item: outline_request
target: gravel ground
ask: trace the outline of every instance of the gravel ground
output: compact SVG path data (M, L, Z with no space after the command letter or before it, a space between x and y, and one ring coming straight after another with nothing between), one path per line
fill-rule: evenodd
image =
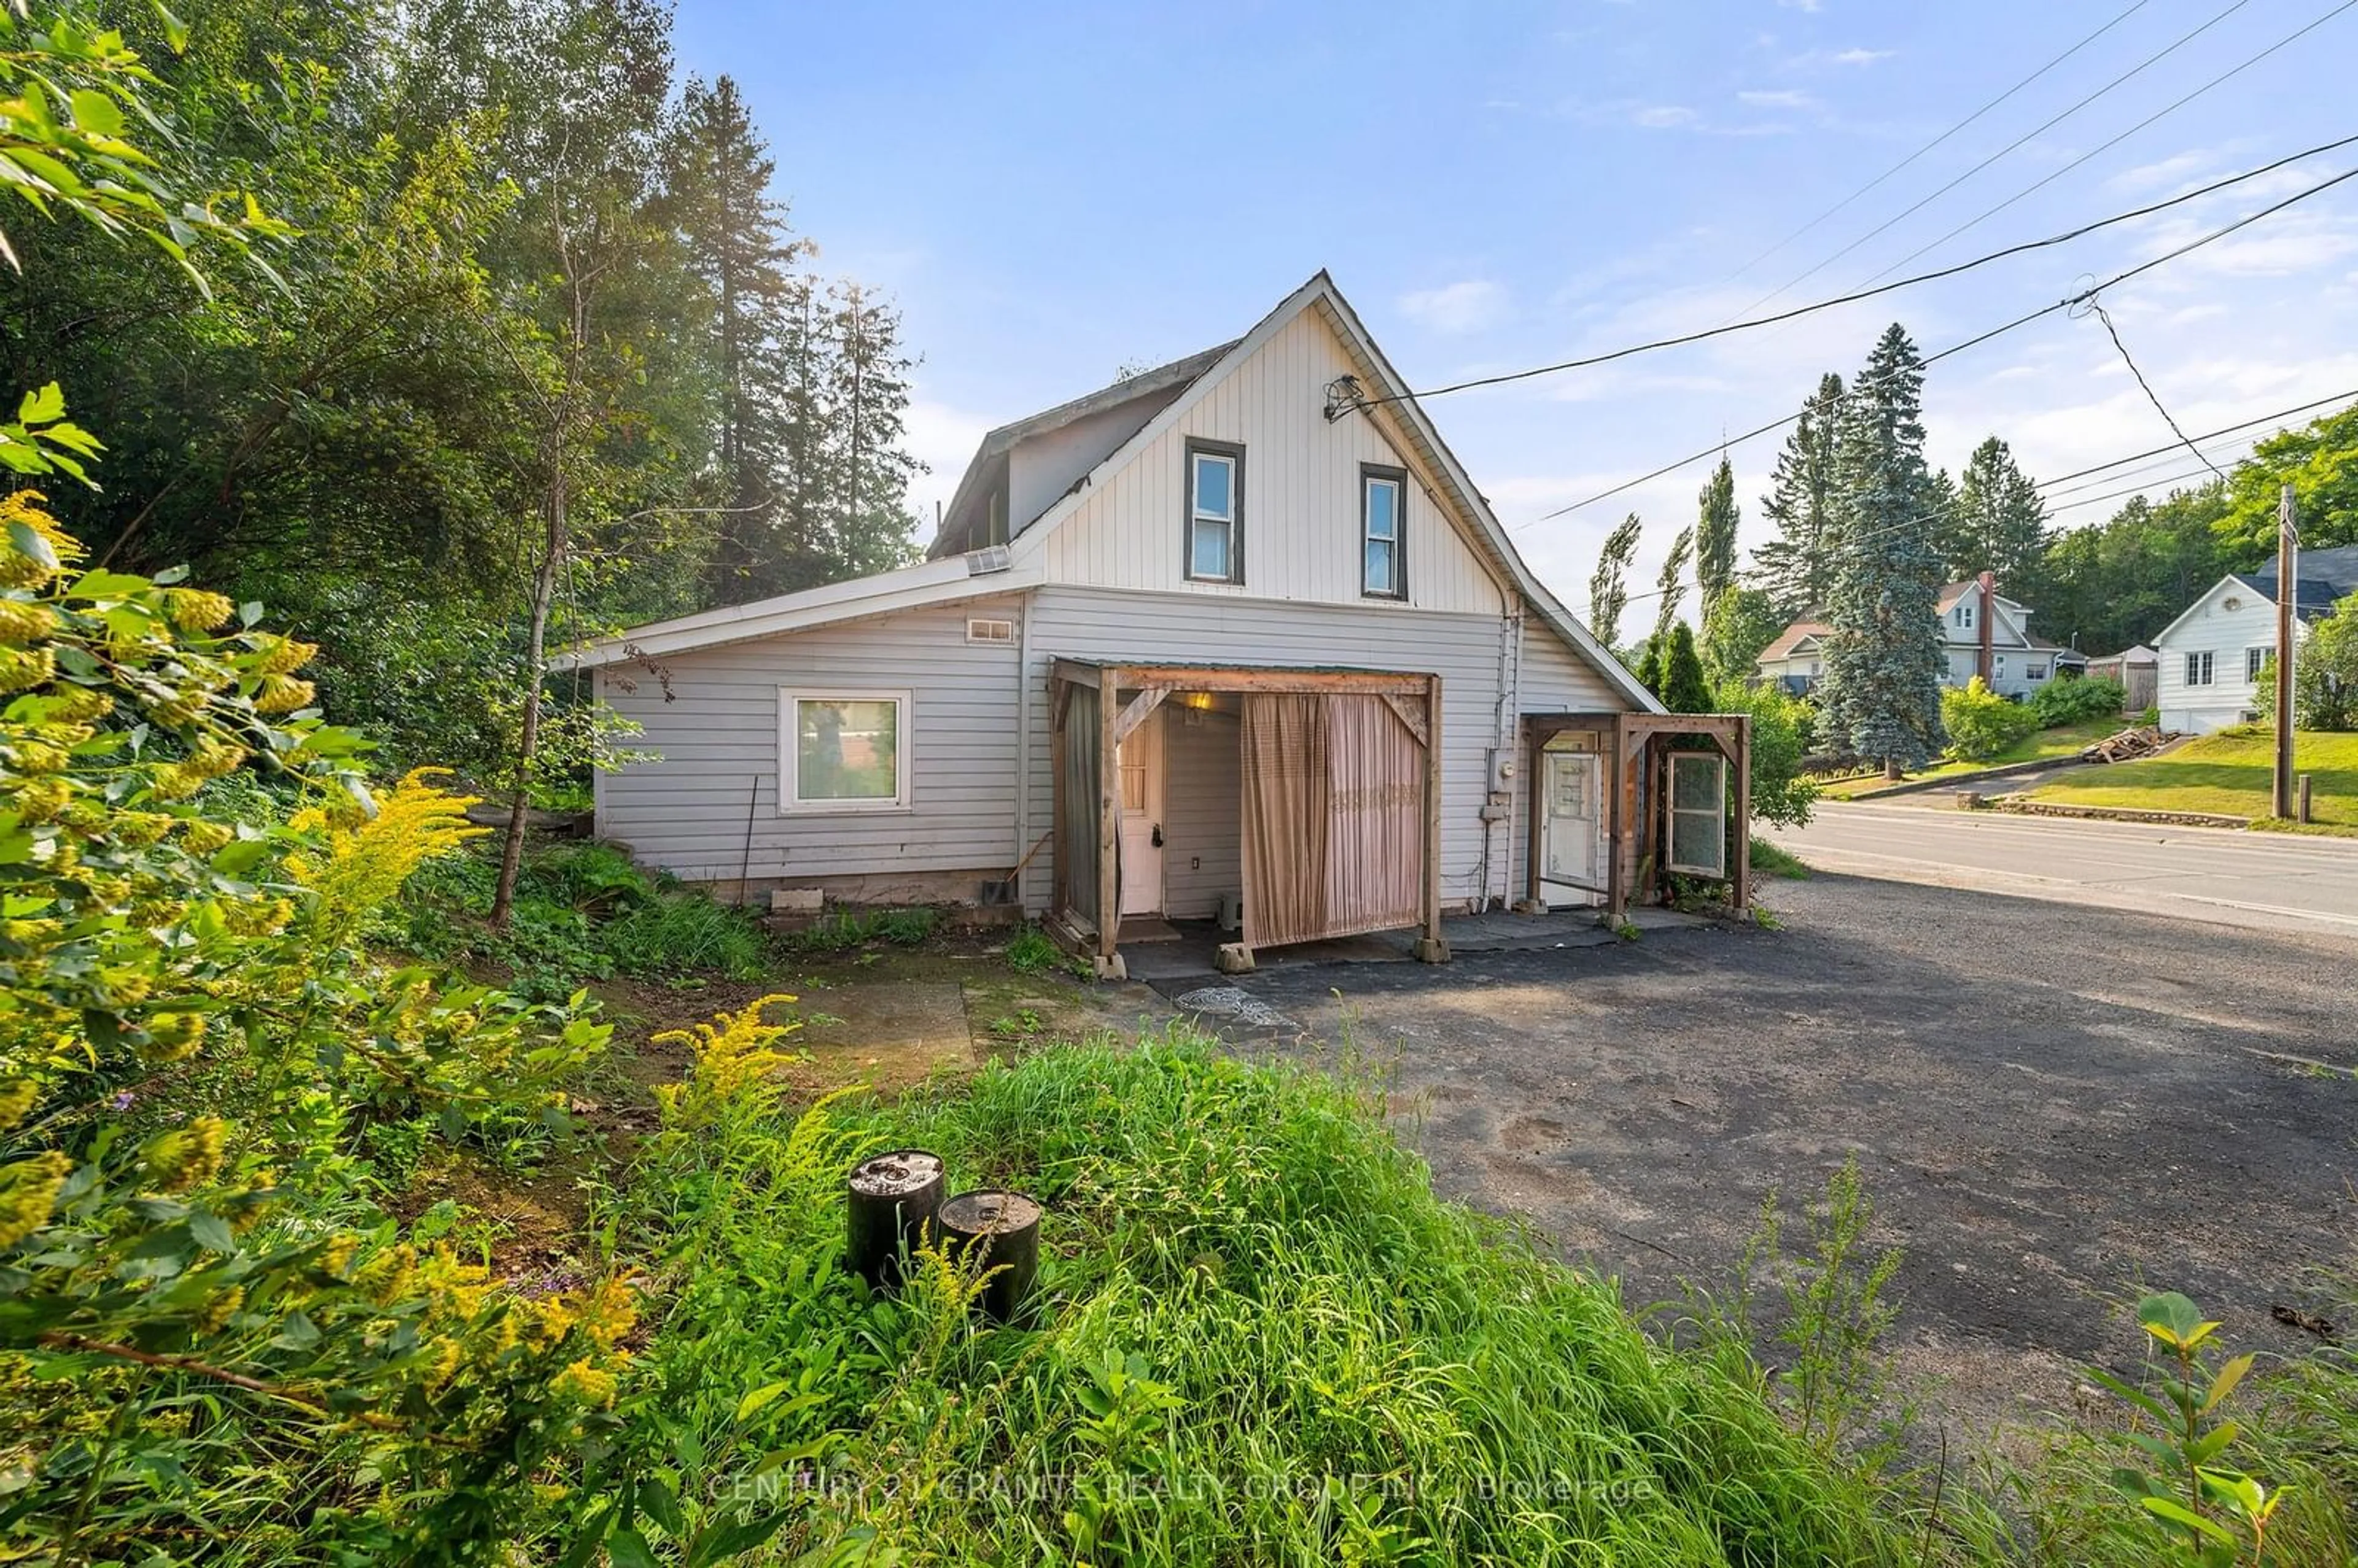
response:
M2144 1288L2186 1290L2244 1346L2295 1352L2303 1337L2270 1319L2272 1303L2313 1304L2319 1267L2348 1266L2358 1240L2358 941L2268 934L1940 888L1824 875L1764 890L1786 926L1662 932L1612 948L1472 956L1441 969L1398 963L1278 969L1240 981L1285 1022L1224 1026L1260 1049L1320 1050L1351 1030L1360 1049L1398 1060L1399 1090L1421 1109L1414 1134L1447 1194L1530 1220L1569 1255L1621 1276L1636 1302L1671 1297L1683 1278L1725 1288L1769 1188L1800 1199L1855 1152L1877 1210L1877 1240L1905 1248L1896 1347L1903 1371L1968 1427L2071 1406L2081 1365L2136 1353L2119 1307Z

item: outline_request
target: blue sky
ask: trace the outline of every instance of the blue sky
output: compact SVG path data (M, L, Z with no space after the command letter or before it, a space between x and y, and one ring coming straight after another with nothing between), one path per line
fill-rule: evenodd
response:
M2078 54L1798 240L1761 254L2126 8L2131 0L1577 0L1448 5L780 5L750 0L678 0L683 69L736 75L772 142L796 226L821 245L818 265L891 290L921 355L912 445L934 470L917 491L928 516L987 427L1101 385L1125 362L1161 362L1238 333L1316 268L1328 267L1404 375L1423 387L1722 322L2229 6L2234 0L2149 0ZM2145 221L1957 279L1709 344L1431 403L1433 416L1541 573L1581 608L1596 541L1629 508L1648 518L1643 575L1693 510L1705 464L1550 522L1541 514L1790 411L1826 369L1851 372L1885 322L1898 318L1933 351L2358 162L2356 146ZM2115 326L2182 427L2198 433L2358 385L2358 180L2106 295ZM2358 10L2353 8L1909 265L1919 271L2149 201L2357 130ZM2056 316L1933 368L1926 395L1934 460L1953 468L1985 434L2006 436L2034 476L2056 475L2170 439L2096 321ZM2199 38L1777 297L1779 306L1845 292L2342 4L2342 0L2246 0ZM1750 549L1775 438L1733 450ZM2193 469L2185 456L2063 497L2083 499ZM2109 502L2061 511L2059 524L2100 520Z

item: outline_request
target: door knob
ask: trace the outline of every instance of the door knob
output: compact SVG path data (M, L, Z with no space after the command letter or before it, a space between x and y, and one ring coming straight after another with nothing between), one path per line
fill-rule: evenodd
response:
M1164 846L1164 838L1162 825L1158 823L1152 827L1151 838L1151 843L1152 847L1159 849Z

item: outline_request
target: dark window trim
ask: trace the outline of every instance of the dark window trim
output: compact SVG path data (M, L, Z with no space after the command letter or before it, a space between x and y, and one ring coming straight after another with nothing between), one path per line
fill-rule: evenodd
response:
M1187 580L1241 587L1245 580L1245 521L1246 449L1242 444L1191 438L1184 444L1184 469L1181 537L1183 578ZM1196 456L1206 455L1228 459L1232 464L1231 506L1228 574L1223 577L1201 577L1194 569L1193 533L1195 522L1194 495Z
M1362 580L1362 597L1404 602L1408 597L1408 568L1406 548L1409 495L1407 474L1405 469L1362 462L1359 466L1361 507L1359 557ZM1393 553L1394 589L1380 591L1368 587L1367 576L1367 547L1370 537L1368 531L1370 481L1387 481L1396 485L1397 502L1394 519Z

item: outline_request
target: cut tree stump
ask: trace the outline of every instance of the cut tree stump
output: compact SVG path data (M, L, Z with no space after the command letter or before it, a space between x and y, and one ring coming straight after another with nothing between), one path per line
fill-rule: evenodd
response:
M999 1190L979 1190L955 1195L941 1206L938 1217L946 1249L960 1265L989 1272L978 1306L995 1323L1009 1324L1028 1316L1038 1269L1040 1227L1044 1210L1037 1201L1022 1194Z
M932 1152L903 1150L871 1157L854 1168L848 1180L849 1205L847 1267L880 1292L898 1289L903 1256L925 1244L928 1230L936 1228L945 1182L945 1162Z

